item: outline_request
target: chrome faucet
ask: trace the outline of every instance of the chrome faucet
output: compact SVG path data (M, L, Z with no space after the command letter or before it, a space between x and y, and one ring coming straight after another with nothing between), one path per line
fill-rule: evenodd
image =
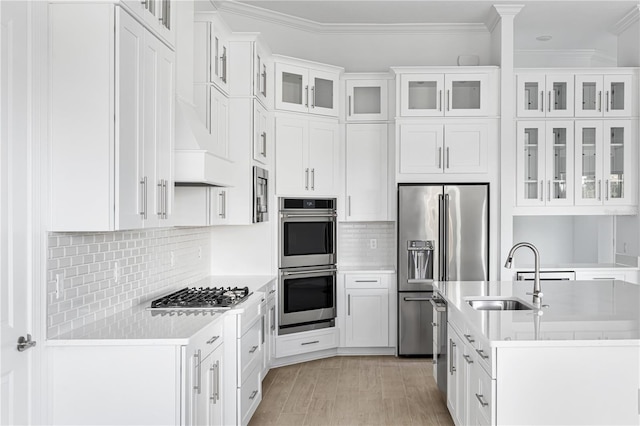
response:
M526 247L532 250L534 257L535 266L534 273L534 284L533 293L526 293L533 295L533 303L537 309L541 309L542 299L543 293L541 292L540 281L540 268L539 253L537 249L533 244L526 242L521 242L514 245L510 250L508 254L507 259L504 266L506 268L511 268L512 264L513 257L516 251L521 247Z

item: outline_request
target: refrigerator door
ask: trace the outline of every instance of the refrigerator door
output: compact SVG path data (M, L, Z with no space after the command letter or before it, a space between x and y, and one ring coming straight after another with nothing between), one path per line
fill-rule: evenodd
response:
M398 355L415 355L424 356L433 354L433 309L430 301L434 292L418 292L416 293L398 293L399 307L399 320Z
M432 281L439 278L439 268L440 262L439 253L440 237L439 233L440 211L439 199L442 195L443 185L426 186L420 185L400 185L398 189L398 291L432 291ZM432 246L429 272L423 277L415 277L415 259L426 259L415 257L421 253L415 251L417 245ZM427 252L421 255L426 256Z
M444 190L444 215L443 222L446 240L441 251L443 256L444 278L451 281L486 281L489 277L488 265L489 249L488 235L489 217L489 202L488 185L445 185Z

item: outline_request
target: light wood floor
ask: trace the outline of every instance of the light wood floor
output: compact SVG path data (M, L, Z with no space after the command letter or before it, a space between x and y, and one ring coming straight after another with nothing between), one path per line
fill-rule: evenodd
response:
M389 356L336 357L272 369L263 380L263 399L248 426L277 425L415 425L454 425L433 378L431 359L408 359Z

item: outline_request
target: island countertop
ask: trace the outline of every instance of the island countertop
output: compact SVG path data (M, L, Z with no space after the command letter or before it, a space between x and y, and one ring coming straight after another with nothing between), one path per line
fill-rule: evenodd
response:
M533 296L525 294L532 291L533 282L505 281L462 281L434 282L434 288L448 303L449 315L457 315L477 333L481 335L493 346L511 346L525 343L548 344L563 342L598 341L602 344L631 345L640 346L640 286L622 281L611 280L607 281L546 281L542 282L543 304L541 310L499 311L477 310L468 304L468 299L496 297L518 298L531 306Z

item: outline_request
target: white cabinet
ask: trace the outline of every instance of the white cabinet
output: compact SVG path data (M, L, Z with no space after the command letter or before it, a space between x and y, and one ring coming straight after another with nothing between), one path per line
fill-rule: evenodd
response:
M223 353L223 348L220 344L220 333L204 343L208 347L203 347L200 343L187 346L186 353L189 359L191 381L187 387L190 391L188 410L187 425L223 425L223 419L222 383ZM218 344L212 352L208 345L214 345Z
M276 193L280 195L295 196L336 196L339 192L339 148L338 123L331 121L321 121L313 119L301 118L276 117L276 137L277 141L276 154Z
M261 311L262 335L261 340L263 347L263 358L262 362L261 379L265 377L271 367L271 364L275 354L276 320L276 303L275 301L276 287L275 281L266 286L263 291L265 292L264 300L261 306Z
M388 119L388 80L346 79L346 122L371 121L384 121Z
M214 84L224 92L228 94L229 80L229 39L230 31L224 22L216 13L210 12L201 12L195 14L194 31L194 81L196 84L201 83L210 83Z
M635 108L632 107L632 103L635 98L632 86L633 74L605 74L603 75L576 75L575 82L576 89L575 106L575 113L576 117L628 117L632 115Z
M395 69L399 79L399 115L405 117L448 116L452 117L469 116L489 116L492 110L490 104L494 95L491 86L491 71L481 72L474 71L470 72L444 73L409 73L399 68Z
M166 41L169 45L173 47L175 43L175 13L173 0L147 0L143 1L135 0L121 0L122 4L142 21L146 27L150 29L155 35Z
M270 122L267 110L258 102L254 102L253 125L253 159L263 164L269 164L270 157L268 145L272 142L272 134L270 134L269 123Z
M517 82L517 113L518 117L572 117L574 114L574 78L573 74L559 74L559 75L539 73L533 74L517 74L516 78Z
M297 112L308 113L338 117L339 82L341 68L325 66L321 64L317 64L300 61L282 62L282 57L276 57L275 62L275 76L276 80L275 109Z
M575 125L576 136L575 147L575 179L576 183L575 196L576 205L632 205L636 203L637 186L634 165L637 154L632 124L631 120L576 120Z
M367 274L345 274L345 292L346 308L344 313L345 317L345 347L389 347L389 289L385 275Z
M417 174L450 173L454 174L473 173L486 173L488 166L488 137L489 127L487 123L454 124L426 124L400 123L396 155L398 164L397 169L399 175L411 176Z
M348 124L346 132L346 163L345 167L346 201L346 208L345 221L384 221L389 220L388 206L389 202L388 173L388 129L386 124Z
M519 121L517 125L517 171L516 188L517 204L521 206L573 205L573 154L574 150L573 121Z
M228 97L219 90L216 86L208 84L196 84L194 87L194 99L197 113L200 119L205 126L210 136L207 147L208 151L217 156L223 158L229 158L229 102Z
M53 4L50 9L49 22L51 28L50 85L50 139L51 231L107 231L155 226L165 226L171 212L173 180L172 160L173 156L174 53L119 6L104 4Z
M200 226L223 225L228 224L229 220L228 209L228 198L230 193L228 188L214 187L190 186L179 186L175 188L175 205L174 214L171 223L174 226Z

